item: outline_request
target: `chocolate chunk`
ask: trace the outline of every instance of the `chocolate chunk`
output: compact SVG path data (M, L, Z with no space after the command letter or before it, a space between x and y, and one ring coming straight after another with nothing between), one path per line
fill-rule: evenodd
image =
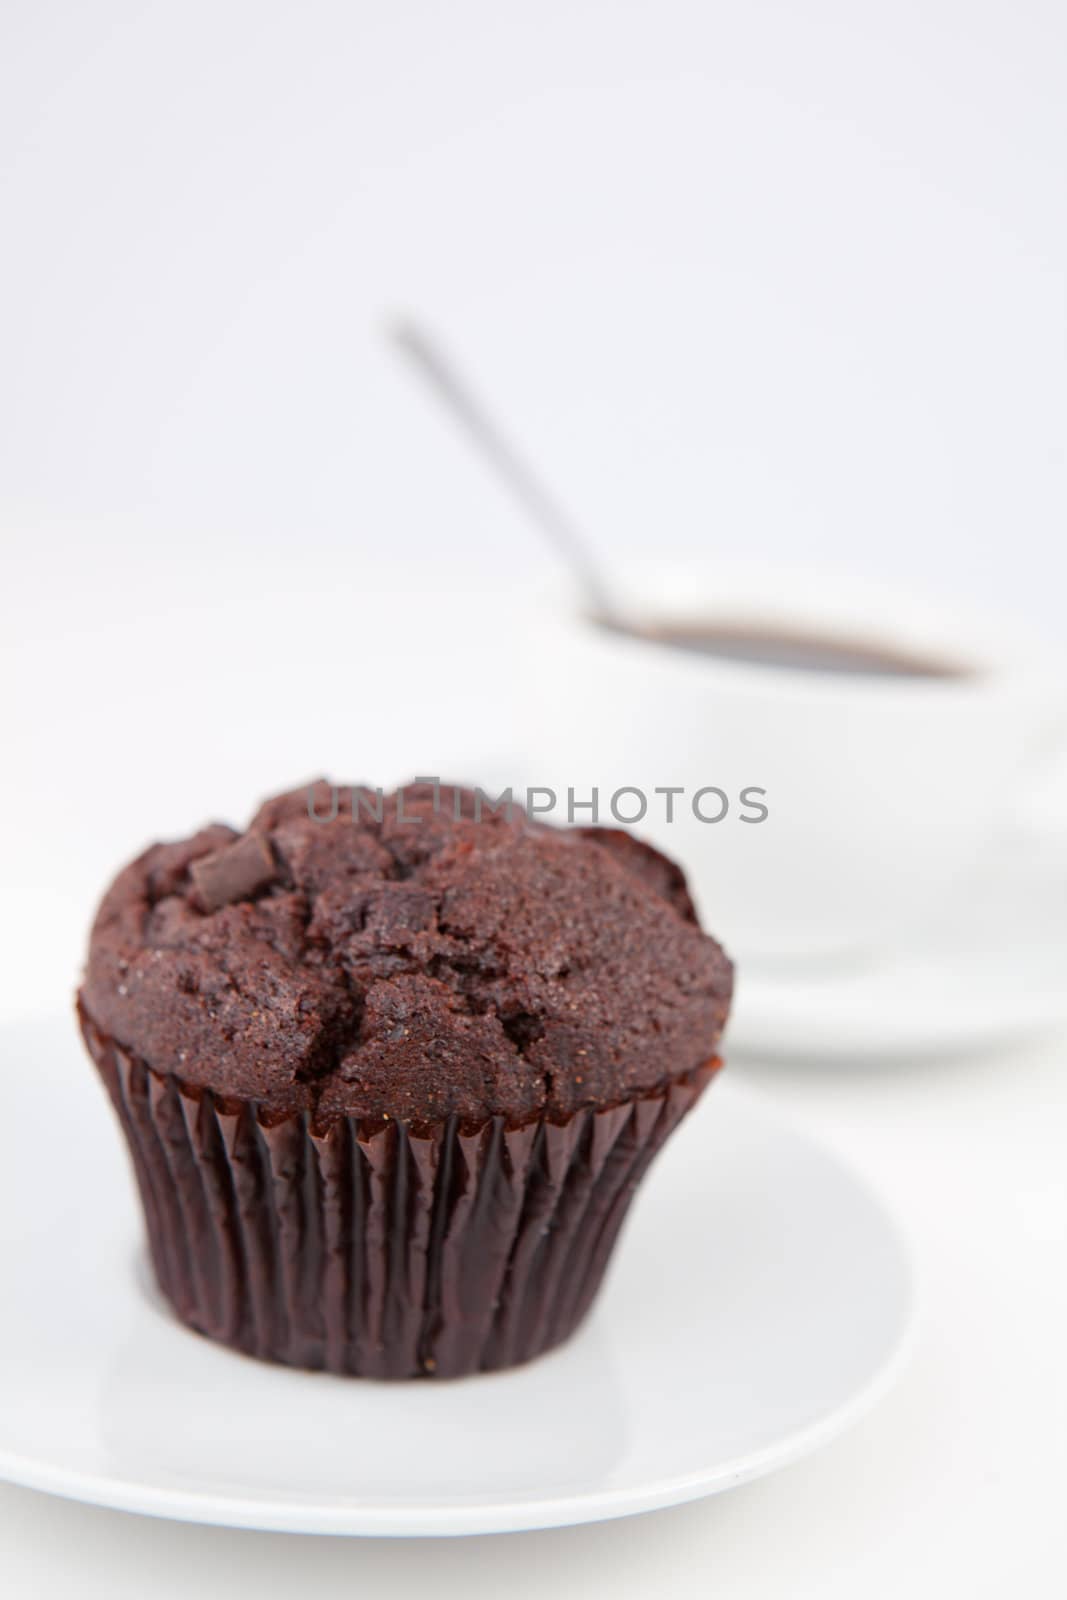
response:
M249 897L267 885L275 875L275 864L268 839L258 833L248 833L231 845L194 861L189 872L204 910L212 912L229 903Z

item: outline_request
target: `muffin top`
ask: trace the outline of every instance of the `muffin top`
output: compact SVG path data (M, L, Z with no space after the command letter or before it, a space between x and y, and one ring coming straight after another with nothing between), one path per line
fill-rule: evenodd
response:
M265 801L244 833L217 823L180 842L152 845L120 873L104 897L94 923L80 1003L93 1025L156 1070L227 1096L258 1100L268 1116L307 1110L321 1126L342 1114L422 1126L452 1115L468 1124L501 1114L510 1125L624 1100L704 1062L714 1054L729 1008L732 966L718 944L699 929L680 868L622 830L557 827L478 805L474 791L428 784L408 786L391 794L319 781Z

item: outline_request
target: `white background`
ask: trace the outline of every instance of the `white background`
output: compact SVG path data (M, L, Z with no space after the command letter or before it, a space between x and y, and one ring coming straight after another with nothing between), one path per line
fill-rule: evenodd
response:
M506 722L507 605L550 565L523 520L384 344L380 328L394 308L414 308L440 330L567 498L603 553L697 551L861 572L1020 613L1037 632L1063 635L1067 19L1058 3L722 3L585 0L127 4L5 0L0 11L0 515L3 542L7 912L1 944L6 1012L67 1005L90 905L111 869L149 832L183 832L208 810L240 818L260 792L322 769L371 781L503 760L510 734L485 744L485 714ZM0 1569L39 1594L245 1592L272 1580L337 1594L375 1585L480 1594L661 1591L778 1594L1059 1595L1067 1584L1067 1553L1056 1524L1066 1460L1062 1049L863 1076L755 1073L879 1183L906 1222L928 1281L926 1327L912 1371L874 1417L818 1459L717 1501L599 1529L425 1548L344 1545L180 1529L0 1491ZM449 595L485 597L479 633L450 622Z

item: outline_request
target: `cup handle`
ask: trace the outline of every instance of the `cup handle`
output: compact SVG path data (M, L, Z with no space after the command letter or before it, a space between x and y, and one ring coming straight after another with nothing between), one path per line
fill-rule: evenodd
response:
M1067 857L1067 711L1036 743L1022 772L1020 792L1012 809L1013 831L1034 848Z

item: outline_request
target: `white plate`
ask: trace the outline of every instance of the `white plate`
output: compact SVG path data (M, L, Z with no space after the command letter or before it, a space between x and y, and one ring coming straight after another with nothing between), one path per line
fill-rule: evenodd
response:
M1067 868L1062 853L1045 852L1020 840L1004 847L988 865L981 883L958 895L929 926L912 930L905 948L868 968L793 976L746 971L740 974L725 1053L851 1062L994 1048L1067 1026Z
M141 1264L140 1229L126 1163L104 1094L65 1019L7 1029L0 1037L6 1133L0 1193L5 1311L0 1321L0 1474L27 1485L106 1505L205 1523L307 1532L376 1535L475 1534L571 1524L651 1509L710 1494L783 1465L839 1433L883 1391L903 1351L911 1304L908 1266L895 1230L865 1187L818 1147L781 1124L752 1093L718 1081L649 1174L594 1315L569 1345L521 1370L447 1383L382 1384L285 1370L228 1352L177 1326L157 1303Z

